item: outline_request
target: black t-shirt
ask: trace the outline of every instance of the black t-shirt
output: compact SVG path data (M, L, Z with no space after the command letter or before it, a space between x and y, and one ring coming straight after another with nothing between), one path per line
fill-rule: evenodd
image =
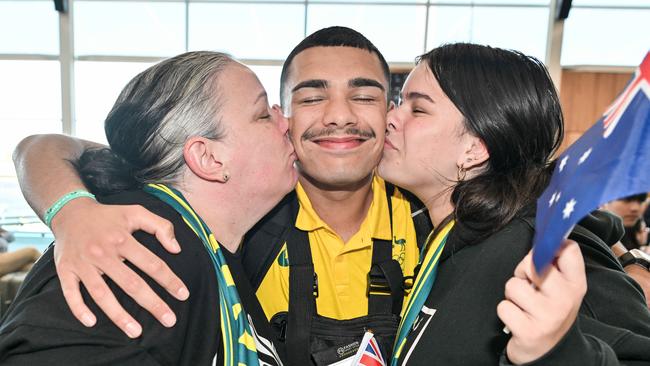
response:
M142 232L135 232L134 237L147 248L166 262L188 287L191 296L185 301L178 301L142 272L131 266L171 308L177 318L176 326L167 329L111 281L107 279L108 286L128 313L132 315L143 327L142 337L130 339L108 319L82 288L82 294L86 303L97 317L97 325L88 329L73 317L63 297L53 261L53 247L48 249L30 272L16 298L0 325L0 365L139 365L202 365L223 364L219 312L218 286L213 265L204 248L203 244L175 210L160 200L142 191L133 191L102 198L102 202L110 204L139 204L156 214L169 220L174 224L176 237L183 250L178 254L169 254L153 236ZM233 264L232 274L242 298L242 304L251 317L258 334L268 339L268 325L253 294L241 293L242 282L248 279L240 274L237 256L227 255L227 261ZM274 360L264 360L273 365ZM268 358L262 353L260 358Z
M476 234L457 225L451 233L441 255L436 279L400 354L398 365L498 365L510 336L503 332L503 325L496 312L497 305L504 297L505 284L512 276L516 267L530 249L534 233L532 215L524 220L517 218L498 232L485 239L475 240ZM581 225L589 225L592 229L601 224L585 217L572 231L569 238L578 242L584 257L588 288L579 313L579 320L563 340L544 356L529 365L619 365L650 365L650 316L640 288L622 270L605 243Z

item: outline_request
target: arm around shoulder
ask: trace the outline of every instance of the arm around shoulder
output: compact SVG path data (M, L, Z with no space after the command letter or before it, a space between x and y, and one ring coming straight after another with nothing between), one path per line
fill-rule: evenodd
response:
M83 283L100 306L120 328L133 337L137 337L141 331L140 326L115 300L101 276L106 273L121 287L127 287L131 284L142 284L142 279L127 269L123 262L124 258L143 270L178 298L183 299L187 297L187 290L182 283L160 259L144 248L130 234L139 229L154 234L167 249L173 252L181 251L170 223L138 206L101 205L88 197L81 197L70 201L61 208L51 221L51 227L56 239L55 252L55 261L64 296L73 314L86 326L94 326L96 318L84 303L79 290L79 282ZM19 182L25 198L37 214L42 217L47 209L61 197L73 191L86 189L71 161L77 160L86 149L103 147L98 144L62 135L35 135L25 138L17 147L13 156ZM158 319L169 318L170 309L147 285L129 293Z
M58 198L72 191L85 188L76 171L70 161L79 157L85 149L103 146L98 144L64 135L49 134L51 135L32 135L22 140L14 150L13 158L18 180L22 191L27 201L37 214L42 217L47 208L51 206Z

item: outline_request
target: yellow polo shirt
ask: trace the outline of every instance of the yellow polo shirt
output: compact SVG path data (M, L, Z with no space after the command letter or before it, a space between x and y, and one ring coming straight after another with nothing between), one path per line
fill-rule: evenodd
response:
M385 182L380 178L375 176L372 183L373 199L369 211L358 232L345 242L316 214L309 199L299 183L296 188L300 207L296 222L297 228L308 232L314 267L318 277L319 295L316 299L317 310L320 315L341 320L350 319L367 315L368 299L366 295L368 274L372 259L372 238L391 240L390 221L386 197ZM392 198L393 226L393 258L399 262L405 276L412 276L418 259L418 252L415 229L411 216L410 204L396 188ZM288 310L289 287L289 266L285 243L283 247L262 281L256 294L268 319L272 318L276 313Z

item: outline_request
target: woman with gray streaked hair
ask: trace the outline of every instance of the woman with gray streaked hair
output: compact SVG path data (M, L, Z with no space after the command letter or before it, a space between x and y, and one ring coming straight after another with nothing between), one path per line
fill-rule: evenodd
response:
M0 362L4 365L47 364L194 365L282 365L281 359L271 340L269 326L235 254L245 232L294 187L297 177L293 147L287 137L288 123L277 108L270 108L263 88L252 71L224 54L213 52L189 52L156 64L135 77L123 90L105 121L106 134L110 148L88 149L74 164L84 181L101 203L139 205L171 221L176 238L183 243L183 251L176 255L167 253L154 235L138 232L134 236L164 260L164 264L176 272L190 290L173 298L150 277L145 280L170 306L178 318L165 319L166 328L130 298L145 284L134 282L124 292L110 280L104 294L130 311L145 330L134 328L133 324L122 324L131 338L123 334L96 305L84 288L83 299L100 316L94 328L86 328L70 313L57 276L51 246L33 269L0 326ZM45 221L50 223L58 209L70 202L79 203L94 197L88 192L73 191L65 195L48 210ZM130 271L143 275L133 264Z

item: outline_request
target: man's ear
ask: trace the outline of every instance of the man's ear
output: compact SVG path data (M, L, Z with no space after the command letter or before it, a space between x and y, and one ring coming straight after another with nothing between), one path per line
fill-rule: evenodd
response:
M228 171L226 162L227 154L226 148L223 143L219 141L215 141L202 137L195 136L188 139L184 146L183 154L187 165L192 172L197 176L207 181L220 182L224 183L228 181L230 175Z
M461 156L461 158L458 163L459 168L461 165L466 170L479 166L485 163L490 157L489 152L484 142L479 138L468 133L465 136L466 140L465 142L467 147L465 152Z
M396 107L395 103L391 100L390 99L388 106L387 112L389 112L396 108Z

